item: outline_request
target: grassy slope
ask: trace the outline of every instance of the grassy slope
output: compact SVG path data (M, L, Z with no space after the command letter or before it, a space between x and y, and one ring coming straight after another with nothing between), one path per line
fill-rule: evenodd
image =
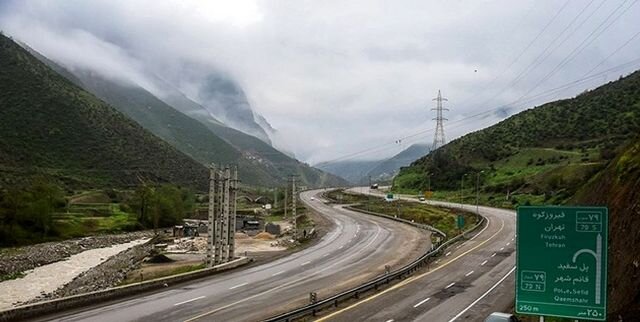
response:
M123 85L86 71L74 74L81 80L83 86L133 119L183 152L204 164L214 163L221 164L238 164L240 168L239 177L245 183L255 185L271 185L283 183L284 178L291 174L299 174L307 185L318 186L323 184L323 174L287 156L259 139L223 125L206 117L204 122L199 122L195 116L187 116L174 107L169 105L141 87L134 85ZM336 178L328 178L328 184L339 184L344 183ZM184 108L192 112L197 103ZM181 107L184 105L184 99L179 102Z
M81 80L83 87L90 91L113 106L150 131L188 155L203 164L238 164L242 167L239 173L241 180L249 184L267 185L273 183L273 178L261 167L244 158L240 152L225 141L208 130L206 126L182 113L160 100L144 89L135 85L124 85L87 71L74 73Z
M70 82L49 68L8 38L0 35L0 116L0 163L4 184L11 184L25 179L32 175L43 174L55 177L70 186L123 185L137 183L137 174L152 180L181 183L189 186L206 187L206 169L195 161L154 136L116 110Z
M432 187L436 190L457 190L460 186L460 178L466 173L484 172L481 179L484 192L495 196L505 196L507 192L521 195L520 201L527 199L552 203L565 201L591 176L603 167L612 157L616 148L640 131L640 71L626 77L582 94L575 98L553 102L517 114L491 127L472 133L453 141L434 152L418 160L402 170L394 183L394 188L401 191L427 190L427 173L432 173ZM467 186L475 185L475 180L468 180Z
M625 149L608 165L606 169L593 178L590 182L580 189L570 202L574 204L608 205L610 215L609 250L609 304L610 320L618 320L619 315L623 317L623 321L640 320L640 254L637 249L640 244L640 138Z

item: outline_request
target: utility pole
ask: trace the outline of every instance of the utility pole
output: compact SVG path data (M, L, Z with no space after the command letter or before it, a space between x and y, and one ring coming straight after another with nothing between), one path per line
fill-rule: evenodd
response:
M274 208L274 211L277 206L278 200L277 201L278 195L278 189L276 186L274 189L274 197L273 210Z
M223 220L222 225L222 261L226 263L229 259L229 244L230 218L229 214L230 206L229 193L230 191L229 186L230 170L228 166L225 166L223 173L223 183L221 191L222 195L222 208L223 214L222 216Z
M294 240L297 240L297 217L296 210L297 212L296 206L297 208L296 201L297 197L296 188L296 180L295 176L291 176L292 188L291 199L292 197L292 210L293 224L293 228Z
M464 202L463 189L464 177L468 174L464 174L461 179L460 197L460 207L463 208L464 208Z
M446 143L443 124L443 121L448 120L443 117L443 111L450 111L446 108L443 108L442 103L444 101L448 101L448 99L442 97L439 89L438 92L438 96L432 100L436 101L436 108L431 109L436 111L436 118L432 119L436 121L436 128L434 136L434 140L432 146L432 151L436 150L438 147L442 146Z
M233 179L231 167L227 166L221 168L211 165L210 170L209 204L208 211L208 233L207 256L207 266L210 267L233 260L235 253L235 223L237 208L237 204L236 199L238 186L237 173L237 168L233 168Z
M369 186L368 191L369 193L367 194L368 198L367 209L369 211L371 211L371 185L372 187L371 179L371 175L368 176L369 182Z
M223 189L224 180L222 170L215 169L215 180L214 189L215 191L212 195L213 198L209 202L214 204L213 206L215 211L214 214L214 219L212 223L210 223L214 230L215 249L214 252L214 266L223 263L223 251L222 234L224 222L223 200L222 187Z
M284 194L284 202L283 206L284 210L284 218L287 218L288 198L288 181L286 187L285 185Z
M485 171L481 171L476 174L476 213L479 214L479 182L480 174L484 172Z
M207 267L212 267L216 264L217 260L214 263L213 253L215 248L217 250L216 230L215 201L215 189L217 182L217 172L213 164L209 167L210 171L208 215L208 233L207 252L206 263Z
M229 215L229 233L228 237L229 241L229 254L228 256L229 260L233 260L235 257L235 238L236 224L237 200L238 183L237 166L234 166L232 172L232 176L230 179L230 194L229 196L232 203L231 211Z

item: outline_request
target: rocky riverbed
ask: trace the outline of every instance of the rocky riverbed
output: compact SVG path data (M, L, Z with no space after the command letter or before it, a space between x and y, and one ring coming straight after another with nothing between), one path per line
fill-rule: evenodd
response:
M74 294L72 289L93 284L99 287L116 279L121 270L125 270L127 265L136 261L141 257L146 256L145 247L137 247L145 244L150 238L143 238L127 242L110 245L106 247L89 249L70 256L66 259L36 267L32 270L24 272L24 277L0 282L0 309L4 309L27 303L31 303L40 300ZM94 290L87 288L83 288L82 292ZM139 249L140 253L144 252L145 256L137 255Z
M58 242L50 242L21 247L0 249L0 280L4 277L20 273L45 265L60 261L74 255L91 249L107 247L113 245L126 243L145 238L150 238L154 235L152 231L142 231L113 235L104 235L88 237Z

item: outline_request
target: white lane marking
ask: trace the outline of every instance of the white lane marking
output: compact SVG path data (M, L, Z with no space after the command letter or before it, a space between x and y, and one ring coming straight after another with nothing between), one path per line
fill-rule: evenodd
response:
M455 249L459 249L462 245L461 243L460 245L456 246Z
M447 289L455 285L455 282L452 282L452 283L446 286L445 289Z
M192 299L177 303L174 304L174 306L176 306L184 304L195 301L206 297L204 296L199 296L201 297L197 297Z
M511 241L514 241L514 238L512 238Z
M484 298L493 290L505 280L509 275L513 273L516 268L515 266L505 275L495 284L490 288L482 295L463 310L447 322L453 322L464 314L472 307Z
M505 245L508 246L512 243L509 242Z
M445 255L445 256L449 256L451 253L452 252L447 252Z
M487 260L486 260L482 262L480 266L484 266L487 262Z
M496 255L496 253L494 253L490 256L493 257L497 256Z
M272 276L276 276L281 274L285 272L285 270L283 270L278 272L277 272L273 274L272 275Z
M416 308L421 305L430 300L430 298L427 298L423 300L414 305L413 307Z
M341 249L345 246L341 246L337 249Z
M471 238L468 240L472 240L474 239L487 229L489 226L491 221L490 218L487 218L487 223L483 229Z
M437 264L441 261L439 260L437 260L436 259L435 264Z
M394 320L392 319L390 319L385 322L394 322Z
M229 290L231 290L244 286L248 284L248 282L244 282L246 283L239 284L235 286L229 288Z
M504 247L503 247L499 250L502 251L504 250Z
M184 321L186 322L192 322L225 309L236 305L253 299L276 291L304 280L309 278L305 275L304 277L276 286L263 292L252 295L241 299L232 303L211 310L192 317ZM348 260L358 254L352 254L315 272L317 273L321 273L330 269ZM374 222L376 226L376 232L373 237L362 249L367 249L374 243L381 233L382 229L378 223Z
M308 262L301 263L300 266L304 266L309 264L311 261L306 261Z
M327 253L322 256L324 257L329 256L330 253Z
M466 274L465 273L465 277L467 277L474 273L473 269L472 271L471 271Z

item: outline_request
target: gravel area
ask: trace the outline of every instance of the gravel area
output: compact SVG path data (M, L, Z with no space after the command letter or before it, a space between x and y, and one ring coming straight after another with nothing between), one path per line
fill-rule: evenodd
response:
M70 282L52 293L39 297L38 300L46 300L80 294L105 289L119 285L126 277L129 272L139 267L142 262L151 252L153 248L153 242L147 242L132 247L111 257L104 262L79 275Z
M142 231L113 235L102 235L69 240L57 242L50 242L21 247L0 249L0 276L19 273L62 260L71 256L91 249L107 247L113 245L127 243L131 241L146 238L150 238L154 235L152 231Z
M117 258L120 256L113 256L120 253L127 253L126 250L137 245L141 245L150 239L140 239L107 247L90 249L77 254L75 254L64 260L34 268L32 271L28 271L24 277L0 282L0 309L3 309L22 304L32 302L37 298L45 298L47 294L54 292L58 289L71 282L79 276L86 272L92 272L94 268L104 262L108 262L110 258ZM102 284L107 278L106 273L109 270L99 270L95 274L91 276L92 280L88 278L83 279L85 284L91 283Z

